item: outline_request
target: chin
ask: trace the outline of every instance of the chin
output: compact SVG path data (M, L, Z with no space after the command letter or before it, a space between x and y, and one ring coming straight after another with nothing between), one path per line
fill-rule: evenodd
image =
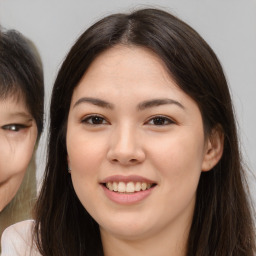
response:
M130 221L127 220L127 218L121 218L120 221L115 220L114 224L109 221L105 222L109 224L104 226L100 225L100 230L106 233L111 234L116 237L117 237L128 240L138 240L138 239L147 237L154 228L150 225L149 226L150 222L148 223L142 222L138 220L139 221L134 221L134 219Z

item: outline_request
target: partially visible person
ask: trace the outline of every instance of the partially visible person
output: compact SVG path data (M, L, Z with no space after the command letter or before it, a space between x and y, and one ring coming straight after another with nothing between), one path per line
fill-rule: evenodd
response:
M42 64L35 46L19 32L13 30L5 31L0 31L0 238L4 229L8 226L19 221L31 218L31 209L36 198L36 181L34 151L41 134L43 127L44 103L44 88Z
M50 126L47 162L43 185L36 205L35 220L21 222L6 230L3 237L4 255L83 256L131 256L135 255L164 256L255 256L255 232L251 207L239 150L235 119L229 89L221 65L209 45L189 26L169 13L155 9L144 9L127 14L115 14L102 19L85 31L71 49L58 73L53 89L50 112Z

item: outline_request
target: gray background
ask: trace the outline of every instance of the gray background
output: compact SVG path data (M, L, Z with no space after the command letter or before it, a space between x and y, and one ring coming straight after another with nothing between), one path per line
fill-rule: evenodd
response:
M256 0L156 0L147 1L125 0L95 0L91 1L81 0L0 0L0 23L3 27L17 29L35 43L41 55L44 67L46 92L46 120L48 111L51 89L58 69L65 55L78 36L89 26L97 20L108 14L127 11L142 7L160 7L175 14L193 27L206 39L218 56L222 64L230 86L239 125L239 132L241 140L241 147L247 167L250 171L248 175L254 202L256 203L256 183L254 175L256 175L256 104L255 100L256 90ZM37 153L37 177L40 182L44 167L46 132L42 136Z

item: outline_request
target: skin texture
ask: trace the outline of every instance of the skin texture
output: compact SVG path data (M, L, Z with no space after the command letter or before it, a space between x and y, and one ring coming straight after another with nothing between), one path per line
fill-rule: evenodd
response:
M0 101L0 177L0 211L2 211L9 202L13 199L21 184L26 171L32 156L37 137L37 130L36 123L26 107L23 100L19 98L17 99L11 97Z
M185 255L185 249L194 209L197 187L201 172L210 170L218 161L222 152L222 140L217 131L213 137L205 138L201 114L197 104L176 85L166 70L161 60L151 52L143 48L123 46L116 46L100 55L91 65L74 91L69 112L67 130L67 142L68 159L73 185L78 197L85 208L98 223L100 227L104 251L104 255ZM136 175L153 181L156 185L145 199L131 204L119 204L109 199L100 183L114 175L120 175L125 176ZM172 103L156 105L142 103L157 99L171 99ZM91 97L105 101L107 105L103 106L91 101ZM89 117L99 115L100 119Z

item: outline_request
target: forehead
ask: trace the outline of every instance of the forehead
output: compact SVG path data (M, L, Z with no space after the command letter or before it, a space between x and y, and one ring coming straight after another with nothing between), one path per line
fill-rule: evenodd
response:
M100 89L101 90L109 90L114 89L116 92L125 89L127 93L147 87L153 89L153 87L158 88L162 85L164 85L169 88L174 87L180 90L180 88L175 83L162 60L153 52L145 48L141 47L118 45L104 52L93 61L83 76L74 92L75 95L82 89L87 91Z
M104 52L95 59L84 74L77 87L75 88L72 99L77 101L79 97L84 97L88 96L104 98L111 101L111 97L120 98L134 97L134 100L145 100L155 98L175 97L175 99L181 102L190 96L184 93L176 83L167 69L163 61L154 53L152 51L142 47L118 45Z
M172 79L164 63L159 56L147 48L136 46L117 45L101 53L91 64L85 74L92 76L99 73L99 72L103 72L112 76L115 75L116 79L125 74L133 74L133 79L140 79L144 75L150 75L149 79L156 75L160 76L164 79Z

